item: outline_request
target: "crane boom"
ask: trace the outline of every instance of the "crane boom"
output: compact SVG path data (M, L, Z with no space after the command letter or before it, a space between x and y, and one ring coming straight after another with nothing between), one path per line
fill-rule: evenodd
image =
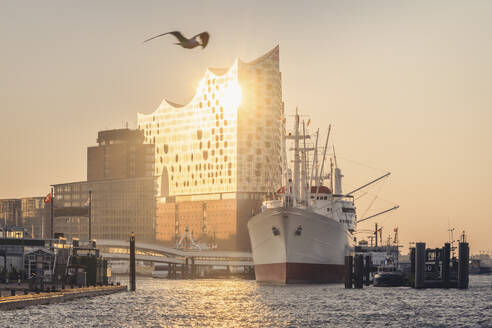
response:
M399 208L399 205L393 207L389 209L387 209L385 210L370 216L359 220L358 219L356 223L360 223L361 222L375 217L386 213L397 209Z
M346 194L346 196L348 196L370 185L390 175L391 173L390 171L382 176L369 182L358 188L357 188Z

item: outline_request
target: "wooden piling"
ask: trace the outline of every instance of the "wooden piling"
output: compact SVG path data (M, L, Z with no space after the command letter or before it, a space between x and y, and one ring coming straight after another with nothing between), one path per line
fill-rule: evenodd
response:
M427 244L419 242L421 243L416 243L415 258L415 288L419 289L424 288L424 282L425 260L425 245Z
M130 273L129 271L130 277L130 290L135 292L136 288L136 273L135 252L135 236L133 232L132 232L130 236Z
M411 287L415 287L415 247L411 247L413 248L410 248L410 256L411 268L409 276L409 283Z
M347 289L351 289L352 287L352 283L353 273L352 275L353 269L353 256L345 256L345 288Z
M364 268L363 255L357 254L359 255L355 255L354 264L354 288L358 289L362 289L363 287L363 272Z
M450 278L450 243L445 243L444 247L442 250L443 254L442 259L442 284L443 288L449 288Z
M370 285L370 274L369 267L371 264L371 257L368 255L365 256L364 271L364 277L365 285L368 286Z
M469 278L469 247L468 243L464 242L460 242L459 245L459 250L458 273L458 288L460 289L464 289L468 288Z

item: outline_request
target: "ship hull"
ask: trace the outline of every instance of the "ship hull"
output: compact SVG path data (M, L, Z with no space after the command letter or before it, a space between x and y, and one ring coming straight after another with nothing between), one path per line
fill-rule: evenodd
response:
M256 279L259 282L287 284L298 283L335 283L344 281L344 256L353 253L353 245L351 236L344 225L329 218L304 209L292 208L274 208L266 211L253 217L248 223L248 227L252 248Z

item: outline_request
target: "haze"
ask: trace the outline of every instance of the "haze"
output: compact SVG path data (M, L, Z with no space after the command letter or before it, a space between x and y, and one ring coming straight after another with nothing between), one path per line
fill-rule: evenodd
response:
M376 194L377 198L369 213L399 204L401 208L393 213L359 225L359 229L373 229L375 220L384 226L384 237L398 225L401 245L408 246L409 241L427 241L429 246L439 246L448 239L448 226L467 231L472 253L491 249L490 234L492 226L487 202L492 198L491 110L492 90L492 1L370 1L332 2L234 1L125 1L0 1L0 38L2 54L0 64L0 199L45 195L52 184L86 179L86 147L95 144L98 130L110 128L136 127L136 112L153 112L164 97L179 103L190 99L206 67L229 67L237 56L246 61L253 59L279 44L284 100L287 112L293 113L296 106L313 120L311 129L319 127L325 135L329 123L333 126L333 140L345 178L344 190L361 185L387 170L392 172L390 179L371 188L358 209L360 218ZM173 37L165 37L146 44L141 42L152 35L177 29L190 36L205 30L211 33L211 41L205 50L184 51L173 45Z

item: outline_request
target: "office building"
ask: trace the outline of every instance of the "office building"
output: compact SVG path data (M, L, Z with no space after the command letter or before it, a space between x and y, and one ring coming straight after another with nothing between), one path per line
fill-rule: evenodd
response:
M142 144L145 138L143 131L139 130L121 129L98 131L97 146L88 147L87 152L87 180L91 181L109 179L118 179L147 177L153 175L154 149L153 144Z

